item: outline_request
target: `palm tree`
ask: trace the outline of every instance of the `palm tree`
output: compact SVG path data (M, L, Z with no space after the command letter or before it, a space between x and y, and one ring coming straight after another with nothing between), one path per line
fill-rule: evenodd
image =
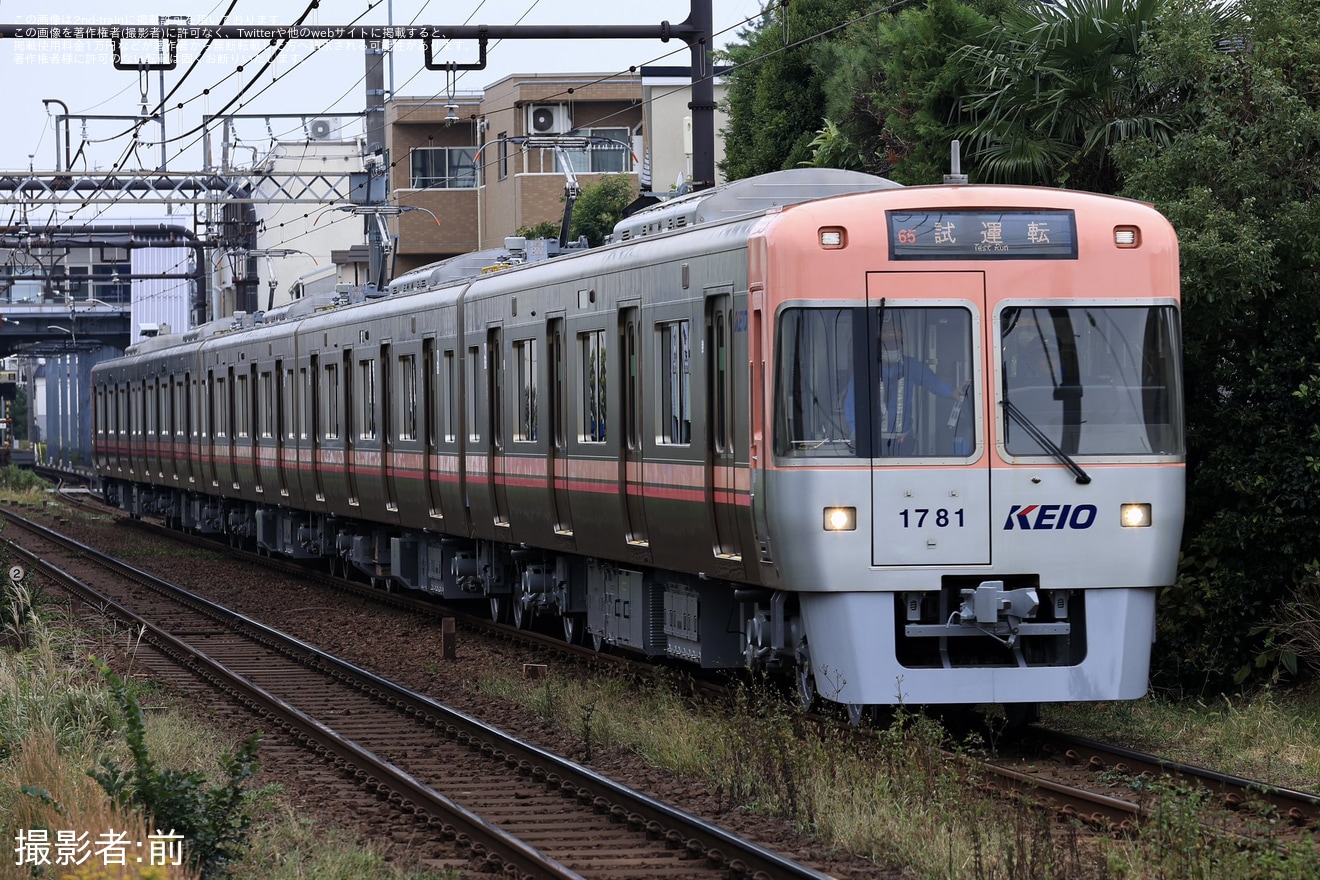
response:
M1118 180L1107 150L1117 142L1132 137L1145 137L1157 144L1167 144L1182 119L1184 90L1174 74L1153 75L1143 56L1144 43L1161 14L1177 12L1179 0L1035 0L1007 12L987 43L965 49L963 55L976 71L971 91L962 99L960 110L967 121L960 133L971 145L969 155L987 178L1004 182L1060 184L1106 192L1117 189ZM1225 18L1236 14L1228 0L1200 0Z

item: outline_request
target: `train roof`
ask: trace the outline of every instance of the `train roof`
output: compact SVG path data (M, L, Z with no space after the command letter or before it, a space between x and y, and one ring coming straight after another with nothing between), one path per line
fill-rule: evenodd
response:
M705 223L711 223L764 212L779 207L840 195L903 187L899 183L866 173L828 168L797 168L770 173L727 183L716 187L668 199L661 203L638 211L616 224L614 234L615 241L626 241Z

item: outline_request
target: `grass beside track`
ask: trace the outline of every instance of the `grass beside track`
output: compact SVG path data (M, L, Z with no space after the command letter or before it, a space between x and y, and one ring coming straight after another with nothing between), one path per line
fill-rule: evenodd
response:
M969 762L948 761L944 729L931 719L905 714L859 743L856 737L808 722L768 688L742 689L731 706L693 705L670 673L658 672L647 686L610 677L583 679L559 677L552 672L540 682L489 672L467 682L477 692L514 702L560 728L578 744L575 758L588 760L604 748L630 750L667 774L703 780L716 791L724 807L786 816L827 847L863 854L881 868L929 878L1320 877L1320 850L1314 837L1300 845L1244 849L1204 834L1198 823L1203 807L1195 793L1170 792L1151 823L1126 840L1088 836L1024 805L984 795ZM86 657L128 645L129 633L96 632L49 604L0 650L0 817L6 817L11 841L19 827L80 828L95 838L109 827L132 827L133 817L118 814L85 772L103 755L125 758L117 711ZM1315 694L1264 690L1248 697L1207 702L1174 702L1152 697L1129 703L1046 706L1044 724L1288 787L1314 789L1320 776L1320 701ZM342 834L313 828L270 796L251 805L258 816L248 858L231 866L233 877L415 880L440 874L404 873ZM135 683L148 715L149 746L162 765L211 771L231 746L142 682ZM32 876L10 860L0 863L0 880ZM959 748L970 755L987 751L987 743L969 740Z

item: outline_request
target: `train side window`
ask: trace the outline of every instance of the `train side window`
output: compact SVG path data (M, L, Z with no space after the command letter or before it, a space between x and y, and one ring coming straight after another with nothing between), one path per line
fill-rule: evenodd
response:
M659 325L659 339L658 352L660 361L659 414L657 443L669 445L686 445L691 443L691 402L690 321L682 320Z
M713 413L713 439L716 452L724 452L732 448L731 369L729 344L727 329L726 311L718 308L713 314L712 377L711 405Z
M551 438L556 449L563 449L565 445L567 419L566 358L562 318L551 319L547 338L549 367L551 372L549 377L551 433Z
M422 387L421 391L425 434L425 445L428 450L435 450L439 437L439 408L436 401L437 379L439 375L439 363L436 357L435 340L431 338L423 339L422 376Z
M606 355L606 334L604 330L595 330L578 334L581 358L582 384L579 400L580 420L579 441L585 443L603 443L606 439L607 420L606 375L607 366Z
M468 438L470 442L479 442L481 437L477 417L478 412L477 403L481 393L481 349L475 345L468 349L468 391L465 410L466 422L469 433Z
M366 440L373 440L377 438L376 410L376 363L373 357L359 362L360 385L358 398L360 402L359 419L359 439Z
M296 436L291 430L291 437L295 436L300 440L308 440L308 426L310 419L307 418L307 407L310 406L315 397L314 392L309 391L302 396L302 405L296 407L297 424L296 429ZM297 387L304 389L309 389L309 372L307 367L299 367L300 380Z
M490 441L494 447L504 447L504 367L501 334L499 328L490 328L488 332L486 347L488 426Z
M294 384L294 369L286 368L282 371L281 418L281 426L282 436L287 440L292 441L297 439L298 434L297 417L298 411L295 399L295 389L307 386Z
M249 423L249 414L251 410L250 397L251 391L247 374L237 374L236 379L235 420L235 437L246 438L250 436L252 427Z
M400 440L412 441L417 439L418 378L415 355L407 354L399 357L399 367L401 390L401 405L398 410L399 420L397 435Z
M633 307L623 312L620 345L622 358L620 365L623 389L622 412L625 443L628 449L639 449L641 439L641 374L639 361L637 308Z
M536 339L526 339L513 342L513 355L517 386L517 410L513 438L514 442L535 442L538 436L538 380Z
M258 436L264 439L272 439L276 433L274 427L276 423L274 410L275 398L273 375L270 371L261 371L259 378L258 401Z
M443 356L443 369L442 384L445 396L443 407L443 438L446 443L453 443L457 441L457 419L458 377L456 367L456 352L452 350L446 350Z
M340 390L338 365L333 363L327 363L325 367L324 398L326 410L326 419L324 429L324 440L335 440L339 438L339 410Z

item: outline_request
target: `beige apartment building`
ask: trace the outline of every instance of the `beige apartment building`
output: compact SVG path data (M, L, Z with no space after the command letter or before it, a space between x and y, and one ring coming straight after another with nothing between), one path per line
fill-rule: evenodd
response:
M390 161L389 186L392 204L420 208L399 216L395 275L446 257L502 245L505 238L543 221L561 221L568 167L583 189L608 174L627 174L638 192L647 152L667 176L683 166L690 143L682 134L690 125L686 69L657 68L630 75L592 74L524 74L505 77L481 92L441 93L433 96L397 97L386 105L386 132ZM676 179L656 177L654 190L669 191ZM716 159L723 157L717 136ZM723 127L722 117L717 116L716 131ZM724 89L717 83L717 99Z

